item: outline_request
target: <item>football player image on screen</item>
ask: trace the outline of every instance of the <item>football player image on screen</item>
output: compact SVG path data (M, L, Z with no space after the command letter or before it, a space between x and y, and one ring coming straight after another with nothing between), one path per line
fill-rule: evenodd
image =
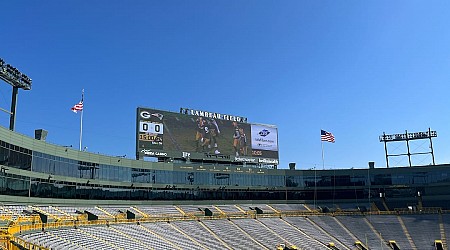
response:
M200 117L196 119L197 125L197 129L195 138L196 142L196 151L199 152L204 152L206 146L210 144L209 143L210 139L208 137L209 127L208 129L206 120L201 117Z
M220 132L219 126L215 120L216 119L212 119L207 121L208 126L204 128L206 128L208 129L209 141L208 149L210 150L210 153L220 154L220 152L218 149L217 137L219 136Z
M233 136L233 144L234 154L237 156L239 156L240 146L240 136L239 127L237 122L233 122L234 131Z
M240 155L246 156L248 152L247 137L245 133L243 128L239 128L239 139Z

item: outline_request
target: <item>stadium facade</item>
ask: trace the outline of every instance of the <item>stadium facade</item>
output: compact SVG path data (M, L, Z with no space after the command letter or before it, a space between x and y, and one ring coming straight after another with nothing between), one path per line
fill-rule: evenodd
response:
M423 206L450 208L450 165L443 165L391 168L340 169L332 170L296 170L259 168L254 166L199 162L152 162L113 157L74 150L70 148L55 145L20 134L0 126L0 193L4 202L19 202L48 203L50 197L54 203L65 203L80 200L95 200L96 204L107 203L112 200L119 202L151 203L157 201L166 201L173 204L183 201L219 201L223 203L245 200L295 203L301 202L333 205L339 203L364 204L386 202L390 207L403 208L416 205L423 201Z

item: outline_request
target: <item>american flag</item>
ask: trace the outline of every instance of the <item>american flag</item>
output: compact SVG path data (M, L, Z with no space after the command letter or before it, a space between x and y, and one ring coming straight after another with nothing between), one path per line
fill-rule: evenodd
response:
M73 106L71 109L74 113L77 113L77 111L83 111L83 103L84 95L84 91L83 89L81 101Z
M324 141L333 143L335 142L335 138L334 135L330 132L324 131L326 130L321 130L321 141Z

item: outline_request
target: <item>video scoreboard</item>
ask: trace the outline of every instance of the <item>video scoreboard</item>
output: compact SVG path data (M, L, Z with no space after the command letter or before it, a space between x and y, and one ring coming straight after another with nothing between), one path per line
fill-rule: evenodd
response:
M246 123L246 118L235 116L187 109L182 113L171 112L155 109L138 107L137 111L136 132L136 158L141 159L148 157L164 157L177 159L182 158L196 160L215 158L233 162L245 162L259 164L278 164L278 131L276 126L270 125Z

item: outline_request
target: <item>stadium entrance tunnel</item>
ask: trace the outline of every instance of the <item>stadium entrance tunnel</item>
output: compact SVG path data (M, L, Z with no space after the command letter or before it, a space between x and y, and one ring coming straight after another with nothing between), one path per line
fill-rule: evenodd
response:
M135 213L129 210L127 210L126 213L126 218L129 219L139 219L143 217L144 216Z
M98 216L86 210L85 209L84 213L87 214L88 221L94 221L98 220Z
M400 250L399 246L397 245L396 241L391 240L390 242L389 240L389 246L394 250Z
M263 214L264 213L263 210L257 207L254 208L256 212L256 214Z
M276 249L279 250L297 250L300 248L298 248L294 245L283 244L279 244Z
M327 244L328 247L333 250L339 250L335 245L333 242L331 242Z
M205 215L206 216L213 216L213 212L208 208L206 208L204 209Z
M369 249L360 242L361 241L357 241L356 240L355 245L357 248L357 249L362 250L367 250Z
M435 245L435 249L438 250L442 250L444 249L443 244L441 240L435 240L435 244L433 245Z

